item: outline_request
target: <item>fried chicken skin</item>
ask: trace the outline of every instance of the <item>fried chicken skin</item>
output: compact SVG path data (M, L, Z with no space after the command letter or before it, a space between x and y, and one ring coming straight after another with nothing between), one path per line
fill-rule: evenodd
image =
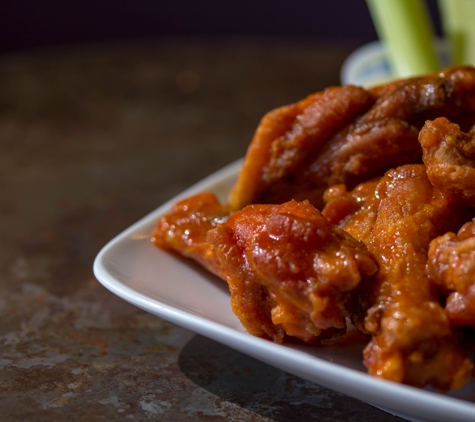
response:
M451 122L444 116L433 121L427 121L420 132L419 138L423 151L423 160L427 167L427 173L432 184L446 193L454 195L474 205L475 205L475 131L471 131L467 133L462 132L459 125Z
M183 200L173 205L170 213L162 217L157 224L152 235L152 242L162 249L175 252L187 258L193 259L209 271L225 280L225 276L214 252L214 246L207 241L207 232L227 219L230 214L229 208L221 204L213 193L206 192Z
M458 342L457 337L443 308L439 303L435 287L426 274L427 255L430 241L435 237L455 227L459 227L466 219L469 211L457 201L445 196L430 183L423 165L407 165L390 171L375 185L366 185L367 190L361 206L352 213L351 206L347 208L349 212L346 216L340 213L340 225L357 239L364 241L372 255L380 266L373 283L365 285L366 291L361 291L360 303L366 316L360 328L374 336L364 350L364 362L370 373L379 377L420 387L430 385L441 390L460 387L466 382L472 366ZM350 202L350 194L343 192L343 200ZM352 196L358 196L358 191L365 192L360 186ZM324 209L324 215L330 211Z
M362 243L357 241L343 231L333 226L307 201L299 202L292 201L279 205L251 205L235 213L225 222L209 232L208 238L221 262L231 293L231 303L233 311L250 334L281 342L285 334L310 343L321 337L345 332L346 326L345 317L355 308L352 293L362 280L371 276L377 271L377 266Z
M420 162L422 154L417 135L425 120L446 116L465 126L475 123L475 67L453 67L436 74L402 80L368 91L348 86L317 94L313 98L317 107L308 99L294 105L281 108L270 113L263 119L249 148L240 177L229 198L231 205L235 210L250 203L280 203L293 199L307 199L319 208L323 205L322 194L327 187L337 184L344 184L350 189L360 183L399 165ZM311 122L307 127L303 122Z
M375 191L380 179L374 179L360 184L350 191L342 184L332 186L326 190L323 197L326 204L321 213L333 224L345 229L346 232L353 233L361 239L366 239L372 229L372 225L374 221L374 216L368 215L369 208L367 206L369 201L374 200ZM356 215L361 216L356 219Z
M475 326L475 220L463 225L457 234L450 232L433 240L430 244L428 266L428 273L431 279L449 293L446 304L446 310L451 323L458 326Z

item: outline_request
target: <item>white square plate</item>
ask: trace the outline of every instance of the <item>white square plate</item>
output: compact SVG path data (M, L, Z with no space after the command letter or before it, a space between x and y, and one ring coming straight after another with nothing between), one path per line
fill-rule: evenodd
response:
M167 253L154 246L150 240L152 231L160 216L169 211L172 204L183 198L204 191L213 191L223 201L237 177L242 161L238 161L210 176L171 200L139 221L112 240L100 251L94 263L94 272L99 281L108 289L123 299L144 310L210 338L267 363L308 380L372 404L413 420L436 421L475 421L475 384L472 382L461 390L448 394L441 394L381 380L367 375L362 364L362 344L320 347L275 344L269 341L254 337L246 333L231 310L229 303L230 297L225 283L191 262Z

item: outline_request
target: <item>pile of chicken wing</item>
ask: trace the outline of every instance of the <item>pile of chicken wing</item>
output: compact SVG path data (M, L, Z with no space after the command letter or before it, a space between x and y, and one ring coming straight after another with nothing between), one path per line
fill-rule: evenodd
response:
M330 87L299 102L269 112L262 120L250 145L238 180L224 205L211 193L203 193L178 203L158 223L152 239L157 246L195 260L229 284L232 309L248 332L279 343L292 336L310 344L343 336L350 324L369 337L362 358L371 375L420 387L430 385L442 391L459 388L467 382L474 367L468 356L473 350L473 329L475 322L475 129L475 67L451 67L437 74L401 80L366 90L355 86Z

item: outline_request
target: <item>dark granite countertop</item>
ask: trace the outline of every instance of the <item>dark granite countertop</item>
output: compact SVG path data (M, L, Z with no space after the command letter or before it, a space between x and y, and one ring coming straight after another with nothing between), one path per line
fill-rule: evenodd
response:
M176 41L89 46L0 56L0 311L0 421L120 420L207 421L377 421L400 420L366 404L290 375L135 308L108 292L94 278L91 265L96 254L108 240L168 199L200 179L243 155L260 117L269 109L297 100L328 85L338 83L341 63L355 45L263 40Z

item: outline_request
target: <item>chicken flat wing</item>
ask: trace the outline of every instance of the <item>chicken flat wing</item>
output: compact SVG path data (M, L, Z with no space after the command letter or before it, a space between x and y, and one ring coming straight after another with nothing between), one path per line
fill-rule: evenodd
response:
M152 242L162 249L175 252L187 258L193 259L209 271L225 280L225 276L215 254L213 245L207 241L207 232L227 219L230 214L229 207L221 205L213 193L202 193L179 202L172 207L171 212L160 219L152 235Z
M279 108L268 113L261 121L250 145L238 180L229 197L229 203L233 209L239 209L251 203L281 203L294 198L295 189L292 185L284 187L286 192L275 192L271 189L277 181L287 180L308 156L318 152L324 143L359 114L373 104L376 97L362 88L351 86L331 87L312 95L297 103ZM305 192L300 197L307 197L312 192Z
M475 326L475 221L465 223L457 234L450 232L433 240L430 245L429 251L428 272L431 279L449 293L446 304L446 310L451 323L458 326Z
M346 328L345 318L355 307L352 293L362 280L371 276L377 271L377 266L362 243L355 240L345 232L333 226L307 201L301 202L291 201L280 205L251 205L235 213L225 222L209 232L209 240L213 245L225 271L231 294L231 303L233 311L240 319L243 325L251 334L281 342L285 334L311 343L320 337L344 332Z
M362 205L351 214L350 207L346 216L340 213L341 226L359 240L363 240L380 267L373 283L365 285L365 291L361 291L361 304L366 315L362 328L374 336L364 351L364 361L371 374L387 379L417 386L431 385L441 390L459 387L465 383L472 366L458 342L457 337L443 308L439 304L435 288L426 273L427 254L430 240L454 227L458 227L466 220L469 211L457 201L445 196L430 183L423 165L407 165L388 172L376 185L372 197L371 190L374 186L368 185ZM351 203L350 194L343 192L343 199ZM324 215L330 211L324 209Z
M432 184L446 193L454 195L474 205L475 201L475 131L471 131L467 133L462 132L459 125L451 122L444 116L433 121L427 121L422 129L420 133L419 138L423 151L423 160L427 167L427 173Z

